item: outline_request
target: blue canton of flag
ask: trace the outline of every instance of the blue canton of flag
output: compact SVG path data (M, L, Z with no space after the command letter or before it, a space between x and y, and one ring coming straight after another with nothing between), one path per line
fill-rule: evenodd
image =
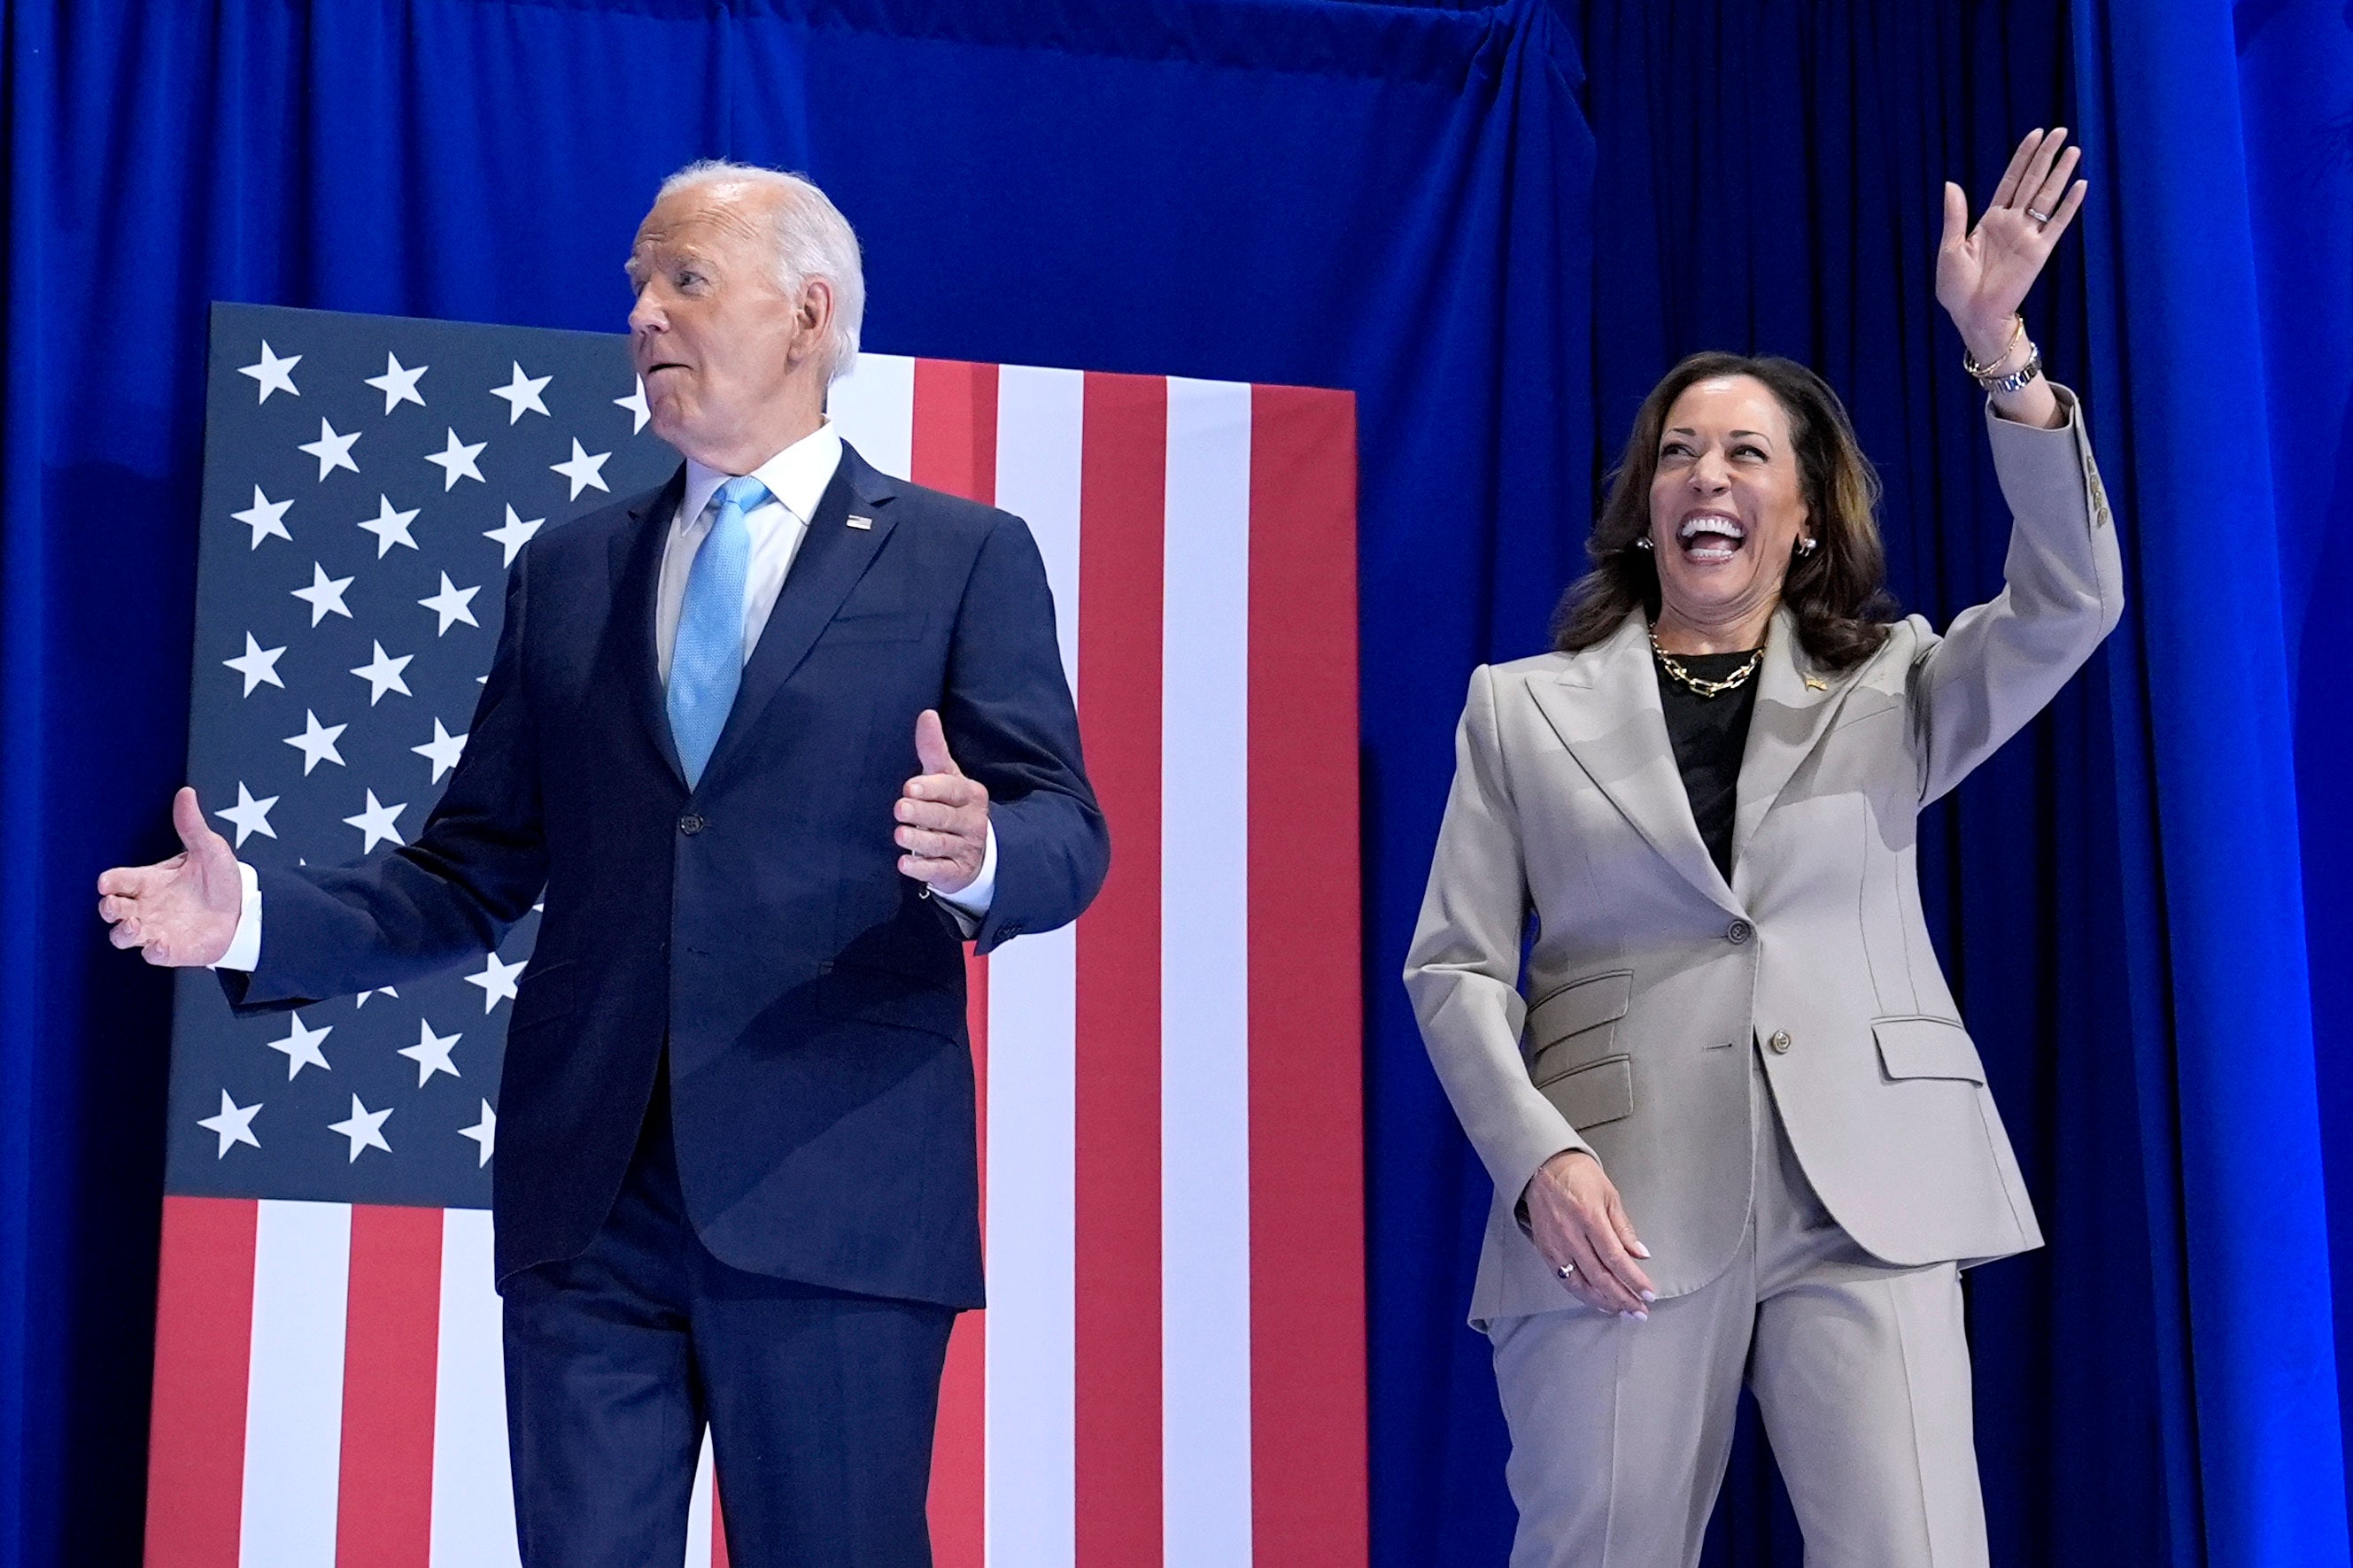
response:
M652 433L622 336L220 304L212 314L189 775L215 826L256 867L335 865L394 852L419 832L458 763L501 628L507 568L536 532L663 482L679 460ZM250 1020L233 1017L212 974L183 972L176 997L167 1190L183 1194L486 1208L506 1016L538 925L534 913L475 964L419 983Z

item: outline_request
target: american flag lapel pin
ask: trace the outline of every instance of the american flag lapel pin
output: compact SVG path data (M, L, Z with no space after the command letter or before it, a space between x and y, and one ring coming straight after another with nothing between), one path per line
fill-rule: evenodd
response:
M871 530L872 526L872 518L857 515L850 515L846 519L848 527L859 530Z

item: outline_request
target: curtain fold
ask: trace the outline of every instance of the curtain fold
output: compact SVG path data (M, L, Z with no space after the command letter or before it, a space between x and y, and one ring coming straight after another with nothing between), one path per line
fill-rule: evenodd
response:
M2134 1021L2152 1139L2171 1131L2179 1157L2179 1194L2152 1188L2152 1219L2179 1224L2180 1244L2168 1310L2188 1347L2187 1409L2167 1407L2168 1443L2194 1440L2203 1561L2221 1566L2347 1560L2346 1494L2295 766L2293 610L2282 539L2303 553L2302 499L2275 488L2274 396L2307 419L2330 389L2266 374L2263 296L2239 46L2255 6L2154 5L2138 0L2073 0L2077 72L2088 155L2112 171L2085 210L2092 418L2120 499L2137 595L2110 669L2118 752L2138 764L2116 781L2119 802L2130 807L2137 877L2158 901L2130 909L2118 935L2132 952ZM2332 301L2344 321L2342 276Z
M2353 1421L2353 971L2341 948L2353 928L2353 817L2340 804L2353 768L2353 733L2341 677L2353 607L2353 7L2339 0L2252 1L2231 11L2262 345L2263 390L2295 726L2297 805L2333 1274L2339 1426Z

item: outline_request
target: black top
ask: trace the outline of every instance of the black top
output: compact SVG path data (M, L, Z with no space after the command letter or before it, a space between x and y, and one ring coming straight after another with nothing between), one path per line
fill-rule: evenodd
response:
M1737 780L1762 668L1734 690L1703 698L1659 666L1655 667L1668 731L1695 822L1715 865L1729 882ZM1728 678L1751 659L1752 652L1676 656L1676 662L1696 679L1712 681Z

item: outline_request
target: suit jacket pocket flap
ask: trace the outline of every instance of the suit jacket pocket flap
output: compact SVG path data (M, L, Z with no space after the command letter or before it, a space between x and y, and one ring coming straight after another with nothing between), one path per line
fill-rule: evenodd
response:
M1962 1025L1950 1020L1924 1017L1898 1017L1875 1020L1873 1028L1882 1062L1888 1078L1900 1079L1924 1078L1960 1079L1982 1084L1986 1080L1979 1055Z
M834 1018L927 1031L956 1039L965 1019L965 1001L960 990L940 986L893 970L835 961L818 977L817 1005L819 1013Z
M580 974L573 960L566 959L542 965L535 963L528 967L521 981L510 1012L509 1031L510 1035L575 1011L582 1003Z
M1621 1054L1583 1067L1543 1085L1541 1090L1574 1129L1581 1131L1629 1116L1633 1109L1630 1057Z
M1619 971L1589 977L1556 989L1530 1005L1523 1033L1532 1052L1540 1052L1575 1034L1622 1018L1630 1008L1631 972Z
M822 639L828 645L918 640L929 630L930 617L926 613L886 613L845 614L829 622Z

